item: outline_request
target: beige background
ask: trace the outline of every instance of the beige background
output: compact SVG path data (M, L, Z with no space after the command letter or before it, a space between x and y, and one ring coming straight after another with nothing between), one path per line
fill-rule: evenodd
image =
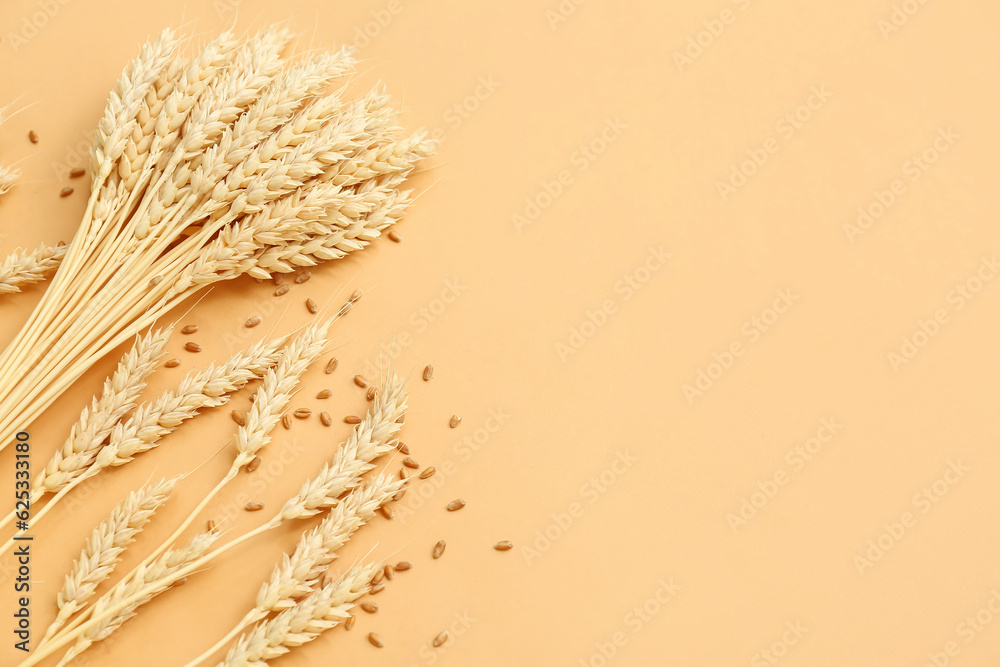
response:
M403 434L419 462L450 470L404 500L408 515L373 521L344 553L343 563L365 554L415 562L378 599L381 610L294 653L279 664L445 665L990 665L1000 659L997 409L997 271L996 124L997 5L986 2L715 0L708 2L382 2L9 0L0 7L0 103L34 104L0 129L0 160L21 163L24 181L0 203L3 250L72 236L86 193L58 199L119 71L147 35L181 24L200 39L234 23L240 31L283 19L303 34L298 49L356 42L365 61L358 87L382 80L405 105L407 122L441 132L441 154L415 182L424 193L399 229L402 239L325 268L281 300L251 280L217 289L181 321L199 323L204 353L156 376L151 392L170 386L186 371L240 348L243 320L257 310L279 331L307 321L302 301L361 288L372 291L337 329L337 374L310 373L302 401L329 386L336 416L364 409L350 376L378 368L379 351L412 380L412 410ZM259 583L298 534L292 527L240 550L155 603L77 664L179 665L211 644L248 609ZM190 470L224 446L234 430L225 410L194 420L159 449L68 501L36 531L33 606L37 639L53 614L55 591L91 526L126 492L152 477ZM348 428L323 429L315 421L278 434L265 467L225 495L211 515L252 497L276 505L325 460ZM115 361L109 358L32 426L37 467L42 465ZM133 564L229 465L224 451L183 482L178 497L136 546ZM2 299L3 336L11 338L42 288ZM0 594L0 620L9 625L13 598L8 577ZM3 626L0 663L15 664L9 631ZM429 639L450 626L454 637L443 649L429 649ZM234 513L233 533L252 525L258 516ZM457 515L442 509L455 496L470 501ZM449 541L443 559L429 558L437 539ZM363 640L369 630L383 635L381 652ZM490 549L501 538L518 546L504 555ZM427 362L438 369L431 384L418 379ZM453 412L464 418L457 431L446 426Z

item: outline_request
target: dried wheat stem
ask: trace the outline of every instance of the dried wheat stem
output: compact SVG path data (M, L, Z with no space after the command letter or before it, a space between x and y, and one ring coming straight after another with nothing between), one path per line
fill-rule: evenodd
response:
M33 482L33 492L40 494L33 498L37 501L42 495L56 493L90 466L113 429L127 412L133 408L138 397L145 387L148 376L154 371L173 330L172 325L165 329L149 333L138 339L133 347L120 361L114 374L105 381L102 394L92 400L91 406L84 408L61 449L54 454L43 471Z
M101 397L93 399L91 406L83 410L78 421L73 425L69 436L60 450L55 453L42 472L34 479L31 490L30 501L33 506L46 495L59 492L84 472L91 465L112 429L127 411L134 407L134 402L145 386L145 381L153 371L173 329L172 325L163 331L151 332L139 338L133 347L121 360L114 374L105 381ZM12 511L0 525L4 526L15 518ZM33 523L37 523L46 510L33 516ZM4 553L8 547L4 546L0 553Z
M59 244L53 247L43 244L33 251L16 251L7 257L0 265L0 294L16 293L21 291L22 286L43 281L48 273L56 269L67 250L67 245ZM3 183L4 176L3 167L0 167L0 195L5 191Z
M63 586L57 597L58 611L57 617L49 627L40 643L43 644L61 628L69 618L87 602L100 584L110 577L123 552L152 517L158 508L165 503L180 477L165 479L130 494L116 506L109 516L95 528L71 571L66 575Z

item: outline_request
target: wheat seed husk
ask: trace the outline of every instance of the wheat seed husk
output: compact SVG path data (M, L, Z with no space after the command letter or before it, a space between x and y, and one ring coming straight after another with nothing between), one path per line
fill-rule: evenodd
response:
M439 647L443 645L449 638L449 631L443 631L433 638L432 643L434 647Z
M328 362L324 372L327 374L331 374L336 368L338 364L338 357L333 357Z
M432 551L432 558L436 559L440 558L443 554L446 548L446 544L444 540L440 540L440 541L436 543Z

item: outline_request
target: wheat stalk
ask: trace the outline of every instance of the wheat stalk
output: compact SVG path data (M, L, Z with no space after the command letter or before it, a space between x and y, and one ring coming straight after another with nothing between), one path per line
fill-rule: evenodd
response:
M69 642L98 626L137 600L144 599L153 591L164 590L178 580L202 568L231 549L280 526L286 521L311 517L322 509L336 506L343 492L360 484L360 478L345 479L345 471L358 470L363 472L371 469L371 462L357 457L374 457L391 449L387 442L399 431L401 417L405 414L407 394L404 383L394 374L381 388L369 413L362 422L356 426L348 440L340 449L333 465L325 466L317 477L303 484L298 493L287 501L269 521L203 556L151 585L148 590L135 583L142 575L145 564L122 579L118 586L131 587L131 595L120 597L115 603L98 610L96 605L77 619L83 624L71 626L55 637L21 667L26 667L54 652ZM408 480L400 480L392 487L394 495ZM89 612L89 620L82 620Z
M130 494L113 509L110 515L95 528L70 572L65 577L63 586L57 597L58 611L57 617L49 627L40 643L44 642L58 631L66 621L88 601L100 584L110 577L122 554L135 537L150 520L158 508L165 503L179 480L180 476L169 479L165 479Z
M264 664L316 638L322 633L346 619L354 602L368 592L373 575L380 568L378 564L356 565L337 580L332 581L273 618L260 624L250 633L237 642L220 665L224 667L241 667Z
M43 281L47 274L55 270L66 253L67 246L61 243L54 246L48 246L44 243L32 251L23 251L19 249L7 257L0 265L0 294L16 293L21 291L22 286L37 283ZM0 194L6 193L5 184L5 168L0 165Z
M92 192L85 217L49 289L16 340L0 356L0 449L101 356L206 286L248 273L258 276L339 257L362 248L404 210L394 191L417 162L431 154L434 146L420 135L408 138L394 123L395 113L381 90L347 105L323 89L354 66L346 49L290 65L280 56L291 35L273 28L240 43L225 34L190 61L178 55L176 38L168 31L146 46L123 74L100 123L92 158Z
M314 591L323 574L336 557L336 552L346 544L354 533L373 517L378 508L390 501L397 492L405 486L406 482L386 475L379 475L353 490L330 510L318 527L303 533L292 555L286 555L267 581L262 584L258 592L255 605L227 635L196 659L188 663L185 667L196 667L221 649L247 627L266 618L272 613L281 612L294 606L304 597Z

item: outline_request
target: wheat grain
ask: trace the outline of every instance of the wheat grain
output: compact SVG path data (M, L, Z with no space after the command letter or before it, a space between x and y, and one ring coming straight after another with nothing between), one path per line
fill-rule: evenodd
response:
M21 291L22 286L43 281L48 273L56 269L67 251L67 245L59 244L50 247L43 243L33 251L16 251L7 257L0 266L0 294L16 293ZM0 194L4 193L4 168L0 166Z
M58 611L57 617L49 627L41 643L50 637L75 613L88 601L100 584L110 577L122 554L135 537L150 520L155 512L169 497L180 477L162 480L130 494L116 506L109 516L95 528L70 572L65 577L63 586L57 597Z

